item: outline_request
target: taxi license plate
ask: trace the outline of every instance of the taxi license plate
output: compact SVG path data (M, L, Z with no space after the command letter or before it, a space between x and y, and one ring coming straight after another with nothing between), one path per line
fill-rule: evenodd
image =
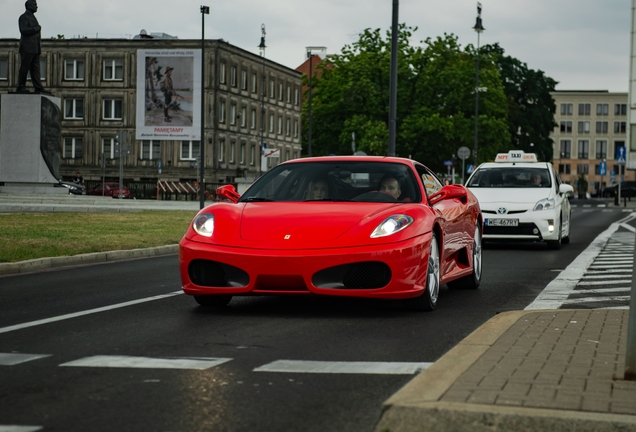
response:
M516 219L486 219L486 226L518 226L520 220Z

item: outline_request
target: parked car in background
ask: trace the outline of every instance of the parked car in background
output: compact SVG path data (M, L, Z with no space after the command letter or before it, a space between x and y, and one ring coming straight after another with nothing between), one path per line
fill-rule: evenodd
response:
M81 195L85 193L85 188L84 186L77 183L71 182L61 181L61 180L54 186L57 187L63 187L68 189L69 194L77 195Z
M630 198L636 196L636 181L625 181L621 183L621 197L626 197ZM607 198L611 198L615 197L618 193L618 183L603 188L601 196Z
M119 183L100 183L90 190L88 191L87 195L106 196L110 196L114 198L119 198ZM131 195L129 189L125 186L123 186L122 193L122 198L130 198Z

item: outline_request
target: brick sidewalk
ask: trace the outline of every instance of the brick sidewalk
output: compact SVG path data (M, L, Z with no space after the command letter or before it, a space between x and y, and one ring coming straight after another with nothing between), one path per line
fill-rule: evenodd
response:
M636 382L622 380L625 367L625 353L629 310L568 310L556 312L537 312L523 316L507 331L455 383L440 401L556 409L621 414L636 414Z

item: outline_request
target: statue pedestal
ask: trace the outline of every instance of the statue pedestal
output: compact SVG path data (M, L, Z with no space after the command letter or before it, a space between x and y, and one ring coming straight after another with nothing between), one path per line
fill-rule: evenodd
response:
M61 99L54 97L37 94L2 94L0 100L0 193L49 194L68 193L65 188L54 187L58 182L62 152L61 141Z

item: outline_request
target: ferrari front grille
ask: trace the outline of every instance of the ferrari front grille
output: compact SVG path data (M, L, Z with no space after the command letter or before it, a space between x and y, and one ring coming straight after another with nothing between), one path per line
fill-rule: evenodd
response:
M193 260L188 267L188 275L193 283L200 286L217 287L236 287L247 286L249 283L249 275L244 271L236 267L214 261L204 260Z
M386 286L389 282L391 278L391 273L390 268L386 264L378 262L367 262L353 265L344 276L343 281L344 287L358 289L380 288Z

